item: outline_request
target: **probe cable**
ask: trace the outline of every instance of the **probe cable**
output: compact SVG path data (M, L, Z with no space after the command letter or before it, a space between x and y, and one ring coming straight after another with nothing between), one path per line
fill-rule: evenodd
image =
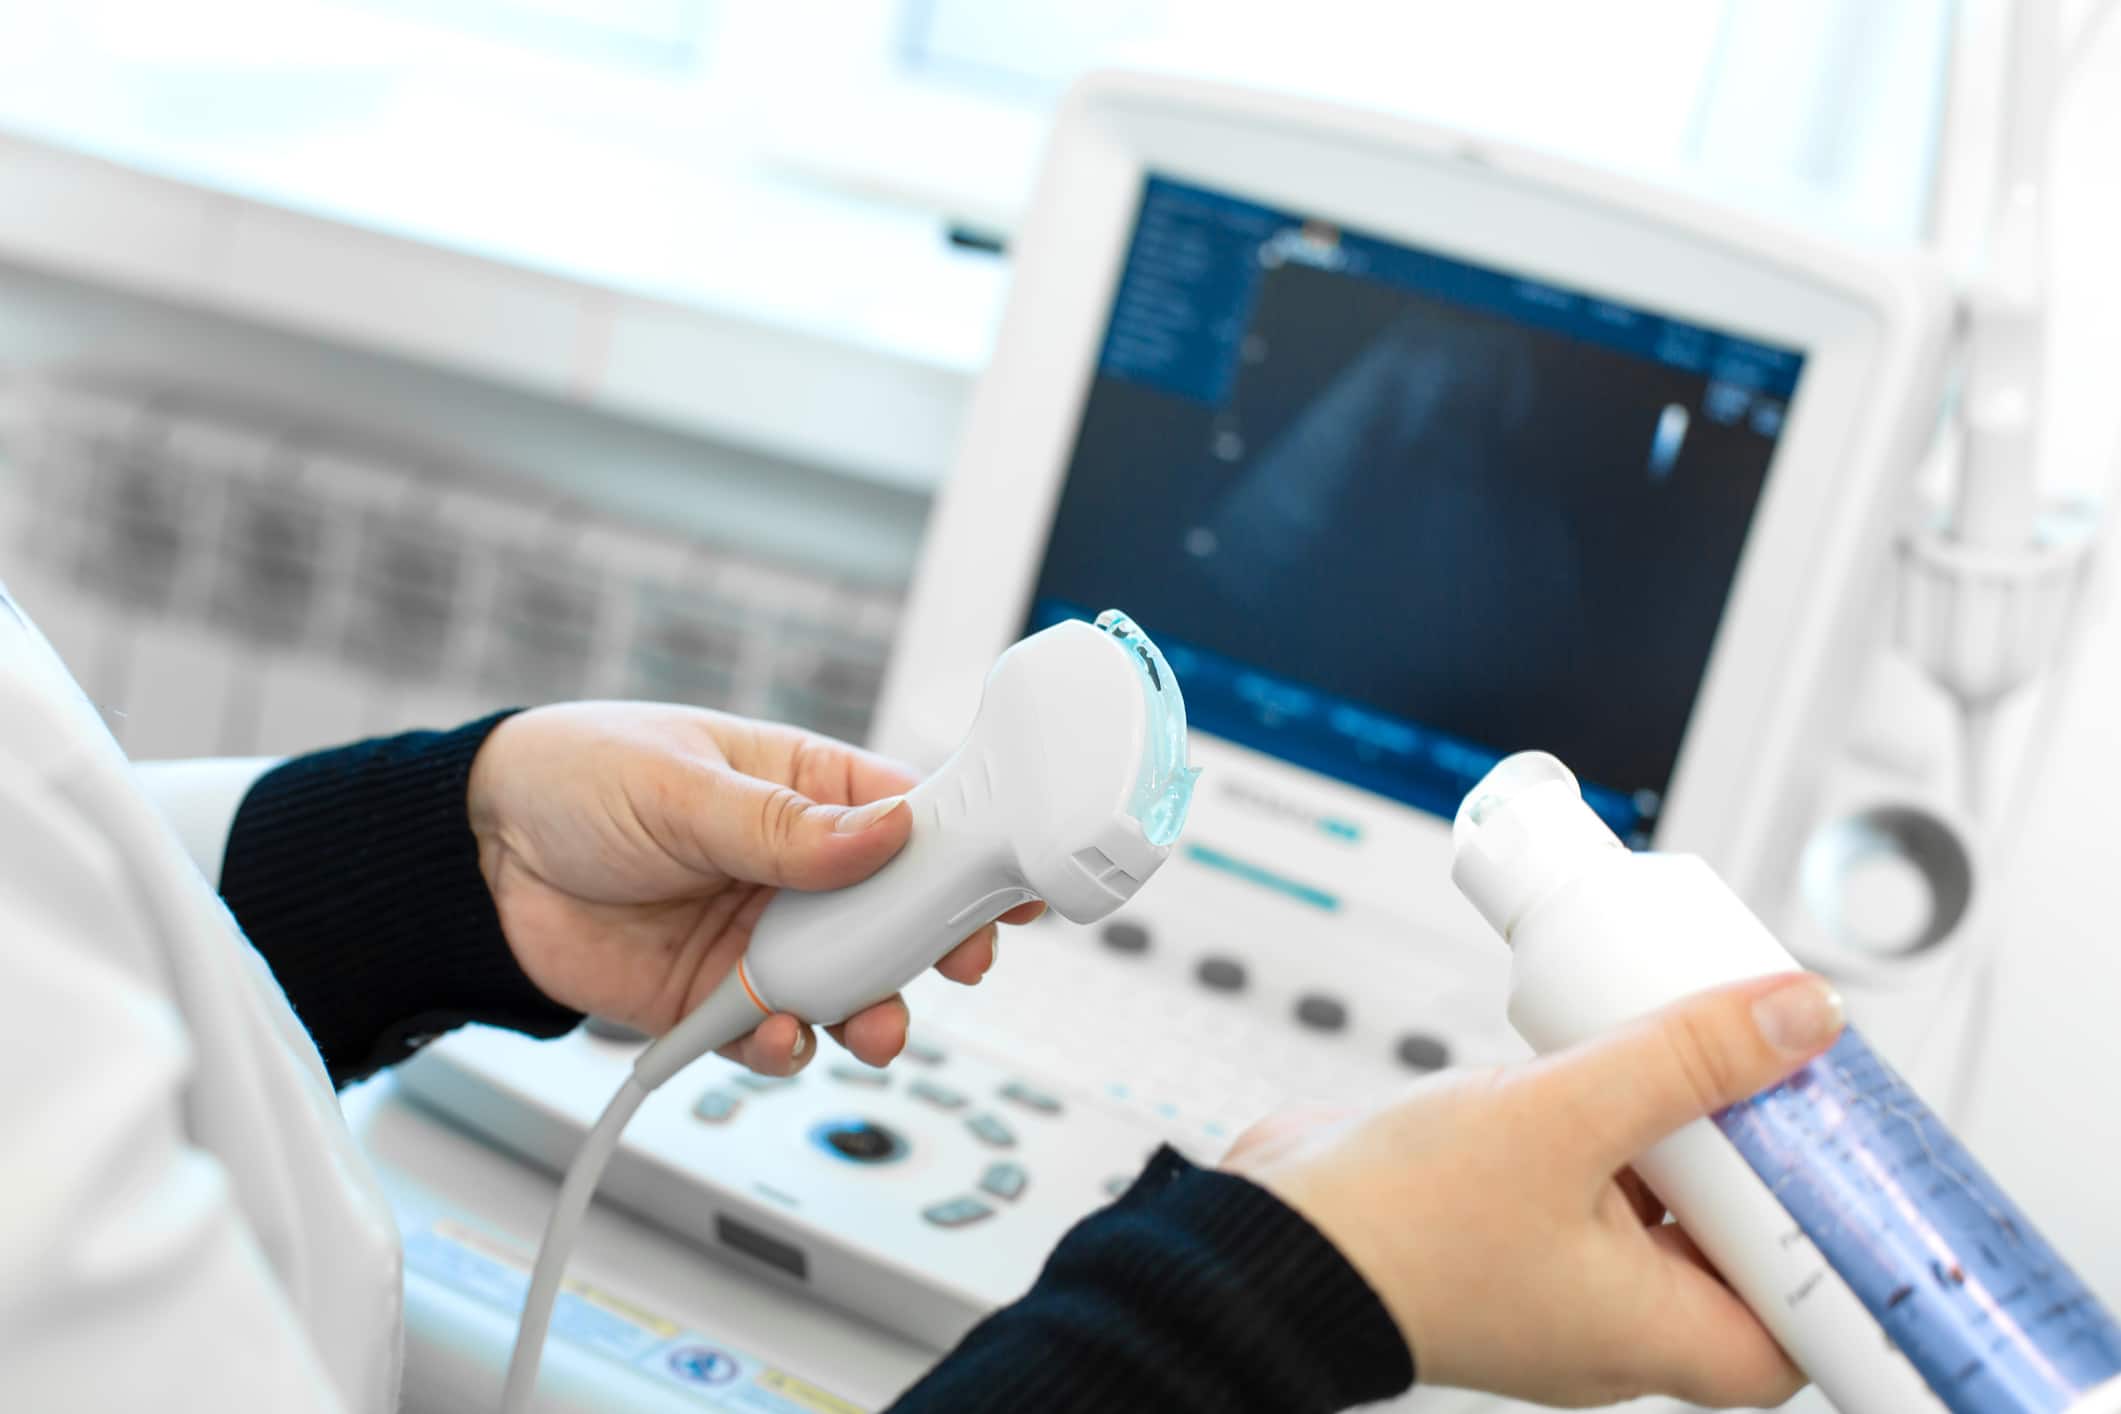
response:
M536 1382L553 1309L570 1252L578 1235L588 1204L628 1122L652 1090L634 1074L629 1074L581 1145L566 1172L539 1247L510 1360L500 1407L501 1414L523 1414Z

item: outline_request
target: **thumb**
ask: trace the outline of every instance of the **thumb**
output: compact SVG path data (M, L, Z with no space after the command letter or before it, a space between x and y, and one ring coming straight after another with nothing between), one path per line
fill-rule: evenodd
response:
M692 867L745 881L809 891L843 888L868 878L899 852L911 835L912 813L903 795L890 795L855 806L820 803L792 788L725 767L704 771L685 802L686 822L682 848L694 856L683 861Z
M1555 1101L1591 1121L1597 1178L1601 1181L1676 1130L1769 1088L1834 1043L1845 1025L1841 998L1824 979L1809 973L1783 973L1715 990L1681 1001L1622 1030L1565 1053L1546 1080L1564 1092Z

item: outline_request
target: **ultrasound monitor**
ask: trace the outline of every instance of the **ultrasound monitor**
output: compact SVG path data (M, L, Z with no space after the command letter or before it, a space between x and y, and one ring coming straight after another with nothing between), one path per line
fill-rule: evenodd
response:
M1033 593L1028 630L1120 603L1155 629L1181 678L1195 727L1446 818L1501 755L1536 742L1573 763L1593 803L1622 836L1649 844L1805 356L1794 349L1154 174L1148 175Z
M1632 843L1702 853L1757 904L1790 875L1813 789L1835 749L1879 623L1891 528L1935 418L1946 330L1944 284L1919 265L1855 255L1645 187L1403 120L1216 84L1123 73L1090 80L1065 105L1015 253L1010 303L931 526L878 713L877 746L928 763L960 736L994 653L1027 630L1119 605L1156 637L1183 682L1203 774L1185 850L1303 899L1452 918L1447 823L1463 794L1501 754L1536 746L1569 761L1598 810Z

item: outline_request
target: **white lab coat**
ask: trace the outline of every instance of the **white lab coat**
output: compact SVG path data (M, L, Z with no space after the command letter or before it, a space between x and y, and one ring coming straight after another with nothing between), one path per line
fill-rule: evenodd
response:
M346 1128L317 1052L273 978L220 902L213 884L236 806L268 762L133 767L54 653L0 589L0 1000L7 1018L0 1030L0 1405L19 1410L173 1410L220 1414L382 1411L395 1407L402 1346L399 1236L373 1175Z

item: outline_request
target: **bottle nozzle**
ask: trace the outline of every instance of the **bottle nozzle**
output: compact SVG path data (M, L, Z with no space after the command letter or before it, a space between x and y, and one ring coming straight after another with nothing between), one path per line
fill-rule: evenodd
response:
M1526 909L1589 862L1624 845L1583 800L1577 780L1562 762L1545 752L1520 752L1500 761L1467 795L1453 822L1454 884L1507 941Z
M1545 752L1525 751L1513 754L1497 764L1466 797L1454 821L1453 832L1454 844L1462 843L1470 830L1484 825L1493 814L1504 808L1520 793L1542 785L1554 784L1564 786L1571 795L1580 799L1580 787L1572 772L1557 758Z

